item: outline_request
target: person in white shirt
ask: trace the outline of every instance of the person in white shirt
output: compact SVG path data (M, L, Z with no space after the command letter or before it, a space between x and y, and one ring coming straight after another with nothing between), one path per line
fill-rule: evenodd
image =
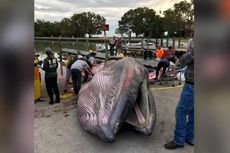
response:
M187 49L187 51L189 51L194 48L194 32L190 32L190 36L193 38L189 39Z
M78 60L77 60L73 63L71 67L72 78L74 90L74 92L77 96L79 92L81 87L82 73L84 70L87 73L92 75L93 77L93 74L89 66L80 54L78 57Z

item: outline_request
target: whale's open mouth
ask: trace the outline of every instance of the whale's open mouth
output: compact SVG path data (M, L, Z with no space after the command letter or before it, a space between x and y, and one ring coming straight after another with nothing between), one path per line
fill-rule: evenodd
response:
M133 126L134 128L134 129L138 130L138 131L148 135L152 133L153 127L153 126L155 123L156 116L155 105L154 99L151 92L149 90L148 92L147 84L147 80L145 80L142 84L137 97L136 102L132 110L129 114L126 120L126 122Z

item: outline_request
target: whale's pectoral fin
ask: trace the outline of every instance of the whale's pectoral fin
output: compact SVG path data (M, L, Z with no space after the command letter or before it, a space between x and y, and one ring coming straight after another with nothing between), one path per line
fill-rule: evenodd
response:
M146 80L142 83L136 103L132 111L129 115L126 121L128 123L133 126L134 129L146 135L150 135L152 133L156 119L156 111L154 98L152 94L148 88L147 84L147 80Z

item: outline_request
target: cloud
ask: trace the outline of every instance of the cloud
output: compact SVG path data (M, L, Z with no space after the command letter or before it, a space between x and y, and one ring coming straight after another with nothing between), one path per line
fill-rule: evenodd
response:
M138 7L148 7L155 10L156 12L163 11L171 7L173 7L173 4L176 3L180 2L182 0L112 0L58 0L35 0L35 20L39 19L43 19L47 21L61 21L62 18L66 17L70 17L75 13L87 12L88 11L101 15L106 18L106 22L110 24L111 28L110 34L114 34L115 30L118 26L118 22L124 13L131 9L134 9Z

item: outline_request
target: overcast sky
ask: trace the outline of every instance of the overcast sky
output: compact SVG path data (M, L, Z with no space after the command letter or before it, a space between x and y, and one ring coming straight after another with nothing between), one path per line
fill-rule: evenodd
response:
M106 24L107 22L110 26L110 31L108 32L108 36L110 36L114 35L115 31L115 30L118 26L118 22L124 13L128 11L130 9L134 9L138 7L148 7L155 10L158 14L160 10L163 11L169 8L173 7L174 3L177 3L183 0L35 0L35 20L39 19L43 19L46 21L61 21L62 18L66 17L70 17L75 13L87 12L89 11L102 15L106 20Z

